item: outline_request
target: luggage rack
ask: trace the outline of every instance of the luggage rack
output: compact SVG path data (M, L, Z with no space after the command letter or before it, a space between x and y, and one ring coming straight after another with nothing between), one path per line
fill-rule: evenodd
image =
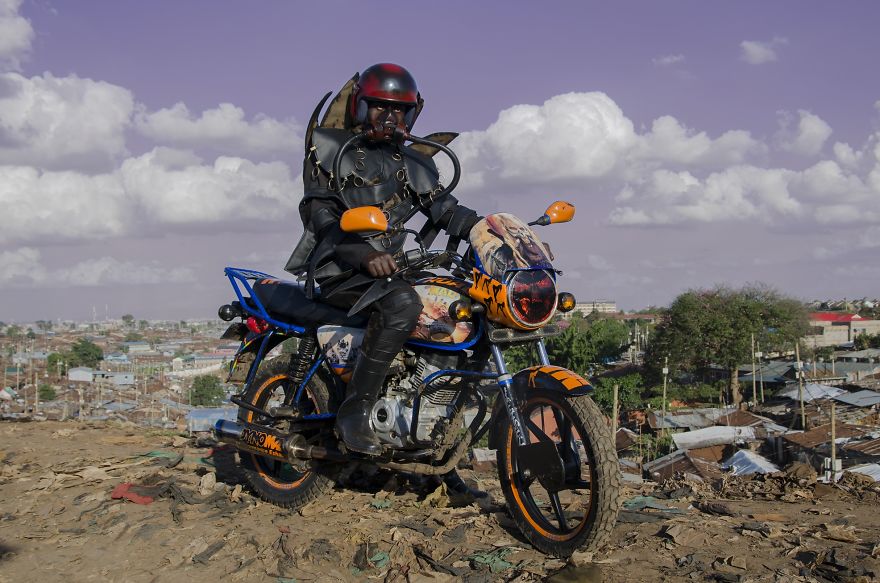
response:
M259 318L286 332L301 334L305 332L305 328L273 318L268 312L263 304L254 292L250 280L256 280L269 279L277 281L282 281L271 275L258 271L242 268L226 267L224 271L234 290L242 309L249 314ZM243 296L243 291L247 292L247 296Z

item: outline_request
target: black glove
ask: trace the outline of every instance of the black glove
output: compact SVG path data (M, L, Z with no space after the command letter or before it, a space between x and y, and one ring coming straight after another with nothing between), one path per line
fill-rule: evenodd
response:
M389 276L393 274L397 271L398 267L392 255L388 253L380 251L373 251L365 256L361 262L361 267L368 272L370 276L376 278Z

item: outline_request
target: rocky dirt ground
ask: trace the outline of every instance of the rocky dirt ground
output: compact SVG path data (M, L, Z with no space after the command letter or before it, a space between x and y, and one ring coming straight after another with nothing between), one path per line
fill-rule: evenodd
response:
M281 583L308 581L375 581L414 582L445 581L873 581L880 577L880 488L850 478L839 488L815 483L815 474L803 466L764 480L729 479L717 490L684 482L645 486L624 492L625 505L608 546L595 556L577 555L567 562L541 555L522 540L504 511L503 499L494 476L462 470L462 476L491 493L490 501L451 500L444 491L387 474L352 473L330 496L295 513L258 501L241 487L228 447L213 447L209 441L121 426L47 422L0 424L0 582L41 581L263 581Z

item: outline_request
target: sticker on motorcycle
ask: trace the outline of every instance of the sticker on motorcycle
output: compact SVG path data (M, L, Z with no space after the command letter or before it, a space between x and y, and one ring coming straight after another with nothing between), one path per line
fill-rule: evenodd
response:
M465 297L456 291L439 285L416 285L415 288L423 304L423 308L415 328L410 337L414 339L443 343L460 343L466 341L472 334L474 327L471 322L454 322L449 312L451 304Z
M503 280L505 271L512 269L525 269L536 268L553 269L542 242L528 225L514 215L506 213L498 213L489 215L474 225L469 236L470 242L486 273L497 280Z
M364 329L333 325L327 325L317 328L317 339L333 372L341 377L346 383L350 378L356 358L358 349L362 342L365 331Z

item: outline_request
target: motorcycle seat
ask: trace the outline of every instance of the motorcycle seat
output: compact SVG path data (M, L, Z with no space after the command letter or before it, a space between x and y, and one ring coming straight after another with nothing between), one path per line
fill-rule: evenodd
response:
M318 299L310 299L306 297L302 284L271 279L263 279L255 282L252 287L257 300L263 305L271 317L283 322L290 323L307 328L316 328L322 325L340 325L352 327L365 327L368 319L363 315L348 316L346 311L322 302Z

